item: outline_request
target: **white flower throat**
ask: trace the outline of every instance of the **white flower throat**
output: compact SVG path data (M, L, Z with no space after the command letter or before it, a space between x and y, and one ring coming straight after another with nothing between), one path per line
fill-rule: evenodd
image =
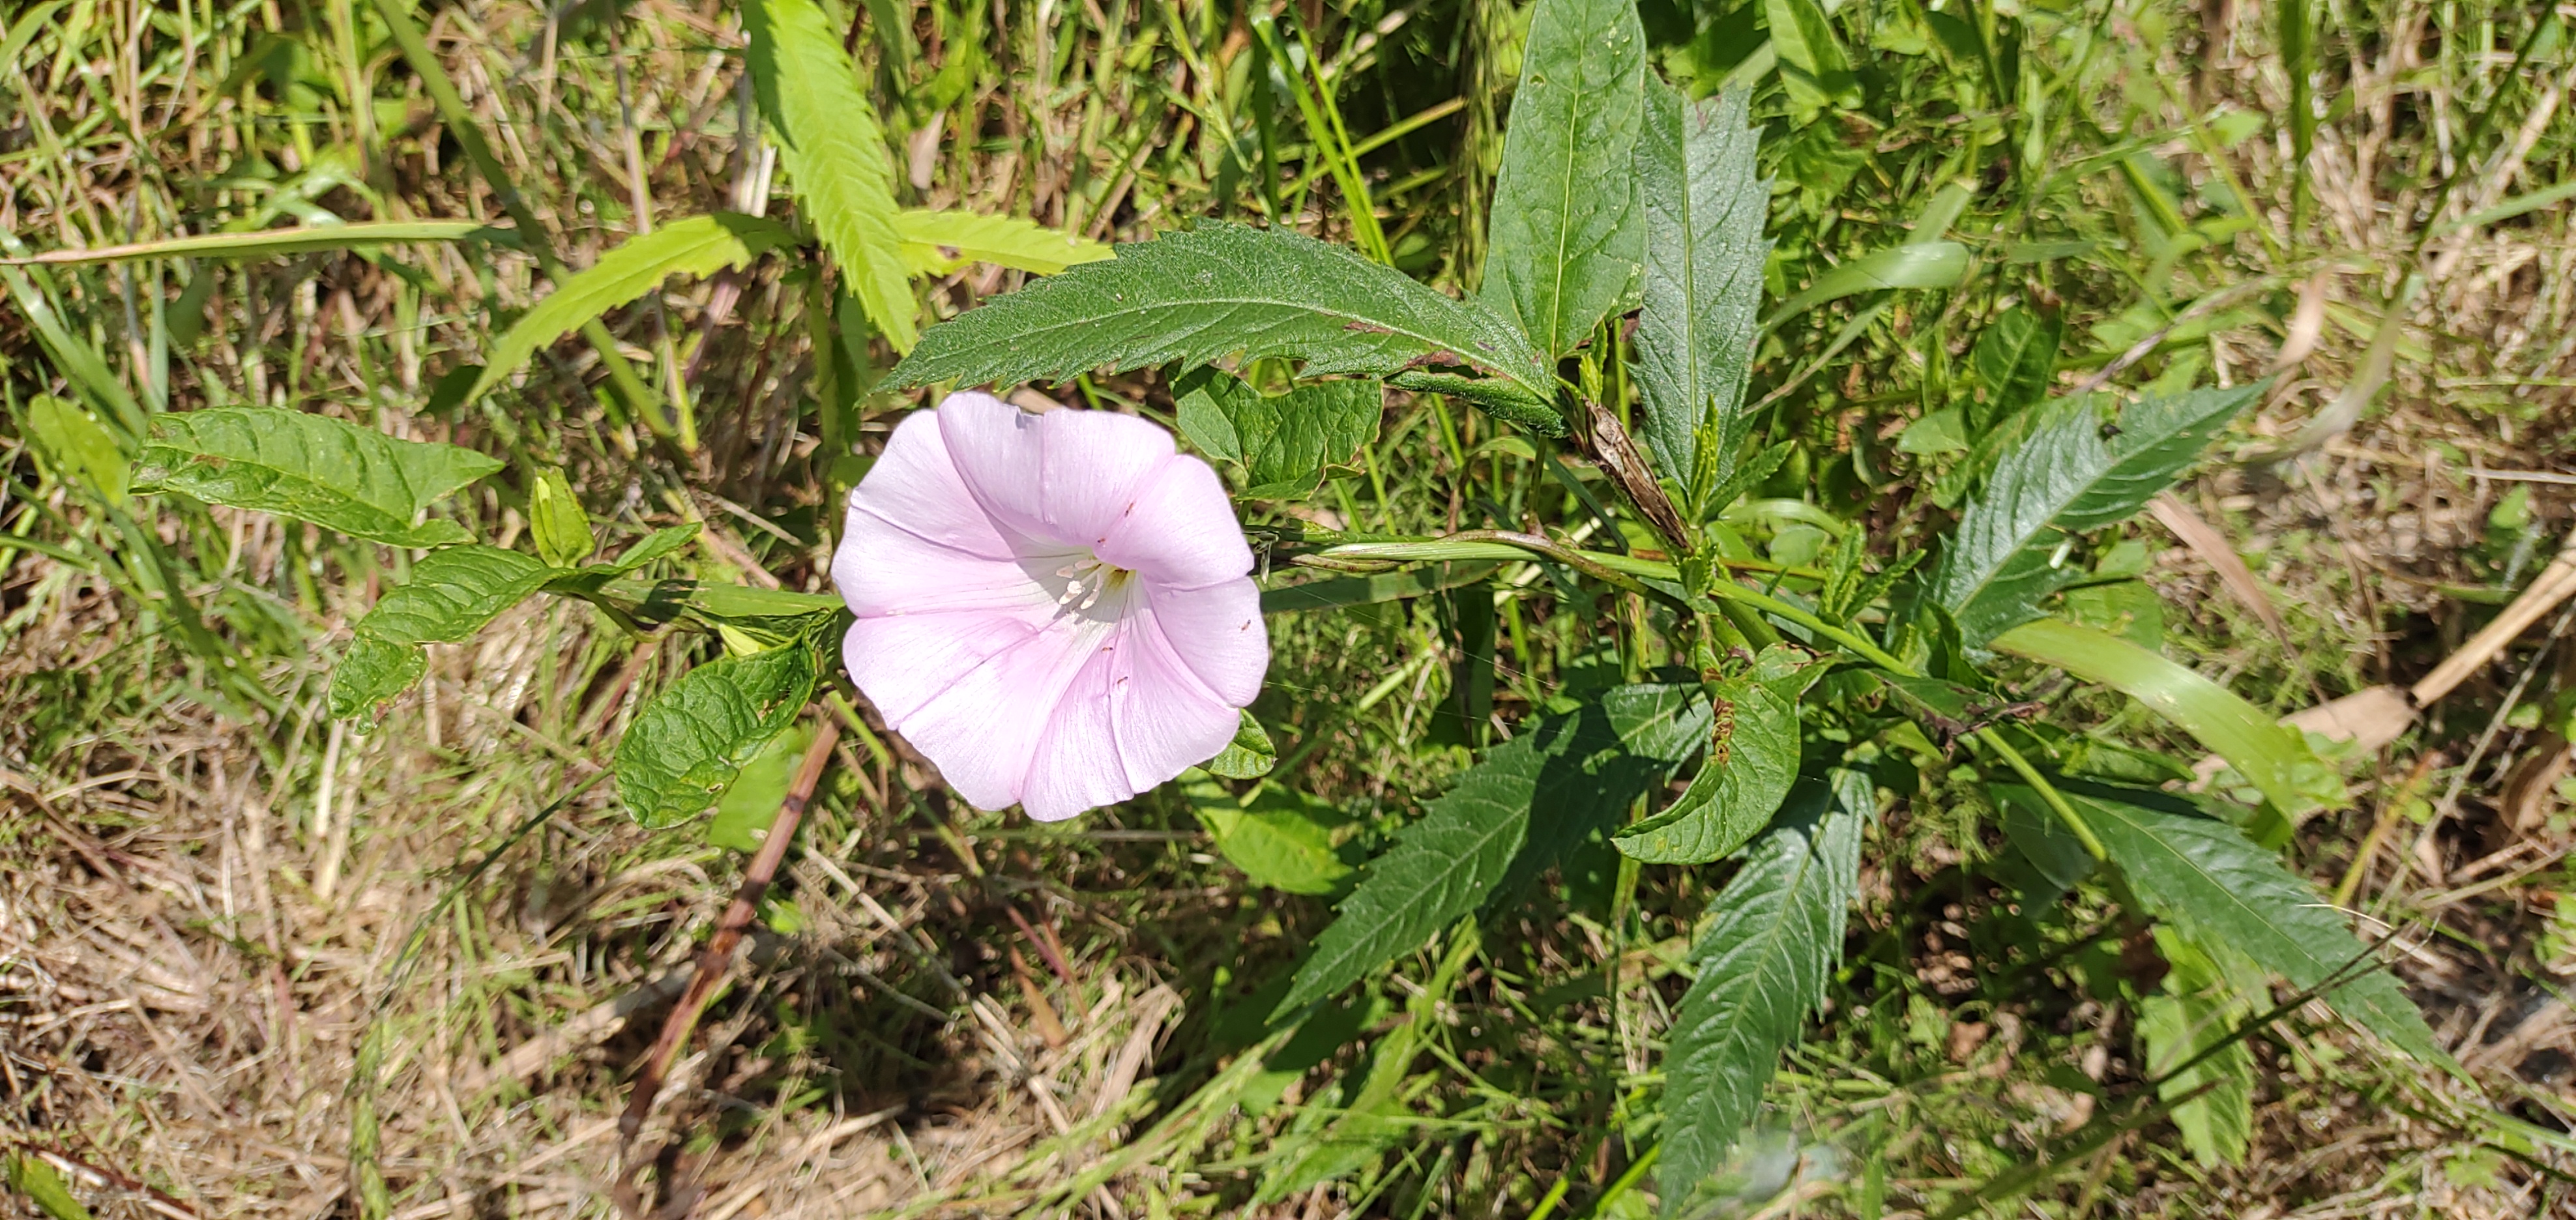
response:
M1133 575L1132 571L1106 563L1088 550L1083 550L1072 561L1055 570L1055 575L1068 581L1056 602L1059 607L1078 613L1090 611L1105 594L1122 588Z

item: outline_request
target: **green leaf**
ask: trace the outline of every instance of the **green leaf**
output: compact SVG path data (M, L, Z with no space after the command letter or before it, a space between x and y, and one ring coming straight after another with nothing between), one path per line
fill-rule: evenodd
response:
M1912 242L1884 248L1828 269L1806 289L1789 298L1761 322L1765 331L1818 304L1863 292L1903 289L1931 289L1955 287L1964 277L1971 263L1966 247L1951 241Z
M400 440L331 417L267 408L220 408L159 416L156 433L137 459L133 489L138 492L177 491L208 502L262 511L310 522L361 539L411 548L466 541L467 531L453 521L419 519L431 503L501 468L497 460L452 445Z
M408 581L387 591L356 627L356 632L394 643L460 642L471 637L491 620L542 588L557 573L542 561L522 553L474 543L435 551L414 565Z
M717 802L716 812L706 825L706 840L712 845L746 853L757 852L780 811L813 738L812 728L795 724L764 743L743 766Z
M58 481L92 491L109 504L121 507L126 502L129 476L128 462L114 435L96 419L71 402L40 393L30 399L26 413L26 429Z
M32 1155L11 1154L6 1157L7 1180L10 1186L23 1195L50 1220L91 1220L91 1214L71 1193L67 1185L50 1164Z
M596 548L591 522L564 473L549 467L539 472L529 489L529 528L539 555L549 567L570 568L588 558Z
M1622 854L1653 863L1706 863L1730 856L1770 821L1795 780L1801 759L1796 697L1808 675L1795 671L1765 674L1760 668L1712 686L1713 717L1706 760L1684 794L1668 808L1612 837ZM1775 664L1794 651L1776 644L1765 651L1763 660Z
M1814 0L1763 0L1765 20L1792 105L1808 111L1830 106L1858 106L1862 100L1858 80L1823 8Z
M775 132L803 217L839 266L847 289L858 299L868 319L900 351L910 350L916 340L916 303L905 274L903 241L892 191L892 162L876 113L837 31L814 0L747 0L742 9L748 41L748 66L765 120Z
M2168 809L2165 795L2061 780L2058 788L2091 827L2136 894L2154 916L2172 922L2194 941L2235 950L2301 990L2313 989L2370 961L2370 952L2350 934L2346 915L2326 904L2316 889L2226 823ZM2335 1010L2419 1061L2460 1071L2386 969L2372 966L2323 996Z
M2260 384L2143 400L2121 413L2115 435L2108 437L2095 411L2078 408L2061 413L2003 456L1953 531L1931 584L1935 599L1953 613L1968 644L1979 645L2019 623L2038 617L2041 600L2082 574L2080 568L2060 562L2067 536L2127 519L2191 465L2220 431L2260 393Z
M1971 355L1970 367L1984 395L1982 403L1969 409L1969 430L1981 433L1997 422L2017 414L2044 398L2051 384L2064 332L2063 316L2043 316L2026 307L2016 307L2002 315L1980 335Z
M515 248L519 245L517 231L472 221L400 221L320 224L242 232L218 232L96 248L55 250L8 262L50 265L71 265L167 258L256 258L321 251L340 251L403 243L443 243L478 240Z
M649 828L665 827L702 813L764 745L791 724L810 695L817 675L813 649L800 642L744 657L729 657L696 667L643 705L617 748L615 768L618 787L632 817Z
M1514 318L1533 344L1551 356L1573 351L1632 290L1642 253L1643 231L1637 215L1637 185L1631 158L1643 117L1647 45L1633 0L1539 0L1532 12L1519 85L1514 93L1493 195L1482 300Z
M332 674L327 697L327 713L335 720L359 720L370 729L382 716L388 705L418 682L425 672L426 656L419 644L386 640L362 632L356 635Z
M1045 227L1027 219L947 210L907 209L896 214L895 227L903 242L907 267L914 275L942 275L970 263L988 263L1037 274L1052 275L1076 265L1114 258L1114 252L1106 244Z
M1329 822L1341 820L1331 803L1272 785L1262 785L1247 803L1217 784L1201 782L1184 788L1193 811L1214 839L1219 852L1255 883L1291 893L1330 894L1355 870L1336 851Z
M1993 639L1992 647L2126 693L2190 734L2256 786L2276 809L2292 820L2321 807L2340 807L2345 799L2337 773L2314 755L2304 736L2199 673L2113 634L2055 619L2037 619Z
M492 347L482 370L461 401L477 400L528 361L533 354L611 310L642 298L673 274L703 277L744 266L768 250L793 244L793 233L775 222L740 214L719 213L677 220L606 251L589 269L574 273L516 321Z
M1180 428L1204 450L1242 464L1247 473L1246 497L1272 499L1301 498L1315 491L1328 467L1350 464L1376 435L1383 412L1383 389L1378 381L1361 379L1303 383L1278 396L1267 396L1225 371L1202 367L1184 375L1174 385Z
M1520 396L1542 405L1552 399L1554 376L1507 323L1473 304L1454 301L1396 271L1293 232L1204 223L1198 228L1118 247L1116 260L1083 265L998 298L924 333L921 344L888 375L887 390L947 381L966 385L1066 379L1098 367L1126 370L1174 362L1197 367L1231 356L1302 360L1301 376L1386 375L1423 363L1465 365L1505 379Z
M1646 117L1633 160L1645 214L1643 305L1634 341L1636 378L1644 404L1643 437L1666 473L1685 489L1701 488L1695 457L1699 428L1717 428L1715 480L1728 474L1749 422L1739 412L1750 367L1769 242L1762 236L1770 192L1756 165L1758 130L1749 126L1744 92L1688 103L1674 87L1653 80L1646 85ZM1703 505L1685 502L1684 513L1695 520Z
M2206 1167L2244 1163L2252 1132L2253 1056L2244 1039L2229 1042L2186 1070L2175 1069L2228 1037L2234 1026L2252 1015L2252 1006L2235 993L2209 955L2167 925L2155 928L2155 942L2171 967L2163 981L2162 993L2139 998L2138 1030L2145 1047L2147 1074L2165 1078L2158 1095L2174 1105L2171 1116L2186 1148Z
M1277 762L1277 749L1263 726L1247 710L1241 712L1238 732L1226 748L1201 767L1211 774L1228 779L1254 779L1268 773Z
M1803 780L1777 823L1747 850L1744 864L1713 903L1711 916L1690 952L1698 971L1674 1018L1666 1061L1663 1152L1658 1174L1668 1214L1687 1209L1694 1193L1716 1173L1739 1132L1755 1116L1782 1049L1796 1040L1841 952L1846 912L1856 890L1859 848L1871 796L1866 778L1838 771L1834 791L1814 779Z
M1339 909L1276 1011L1286 1013L1341 990L1382 964L1417 948L1454 920L1481 907L1492 895L1533 878L1586 838L1616 823L1634 799L1648 790L1703 741L1708 713L1691 685L1620 687L1575 712L1524 725L1520 735L1492 749L1426 808L1425 817L1399 831L1394 846L1370 863L1367 876Z

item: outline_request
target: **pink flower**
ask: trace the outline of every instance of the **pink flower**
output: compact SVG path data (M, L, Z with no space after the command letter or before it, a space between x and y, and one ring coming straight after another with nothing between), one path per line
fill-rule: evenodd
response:
M1072 408L1031 415L985 394L966 392L905 419L851 498L845 534L833 564L834 581L857 618L845 641L845 663L860 689L963 798L986 810L1019 803L1036 819L1054 821L1149 790L1223 750L1259 689L1269 656L1248 549L1219 479L1203 460L1178 453L1168 433L1137 417Z

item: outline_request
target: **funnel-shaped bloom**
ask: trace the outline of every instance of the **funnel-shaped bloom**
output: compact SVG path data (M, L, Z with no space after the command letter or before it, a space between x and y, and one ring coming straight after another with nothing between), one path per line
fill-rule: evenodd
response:
M1034 819L1056 820L1136 795L1221 752L1259 688L1269 655L1248 548L1216 474L1149 421L1113 413L1067 409L1032 415L982 393L959 393L899 424L882 456L854 491L832 574L857 619L844 642L851 677L894 728L934 763L957 793L982 809L1020 803Z

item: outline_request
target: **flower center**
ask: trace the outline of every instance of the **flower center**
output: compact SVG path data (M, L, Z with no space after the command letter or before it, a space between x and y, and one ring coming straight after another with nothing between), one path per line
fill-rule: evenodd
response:
M1120 589L1133 575L1132 571L1106 563L1087 550L1059 569L1054 574L1068 581L1057 601L1058 606L1076 612L1088 611L1107 593Z

